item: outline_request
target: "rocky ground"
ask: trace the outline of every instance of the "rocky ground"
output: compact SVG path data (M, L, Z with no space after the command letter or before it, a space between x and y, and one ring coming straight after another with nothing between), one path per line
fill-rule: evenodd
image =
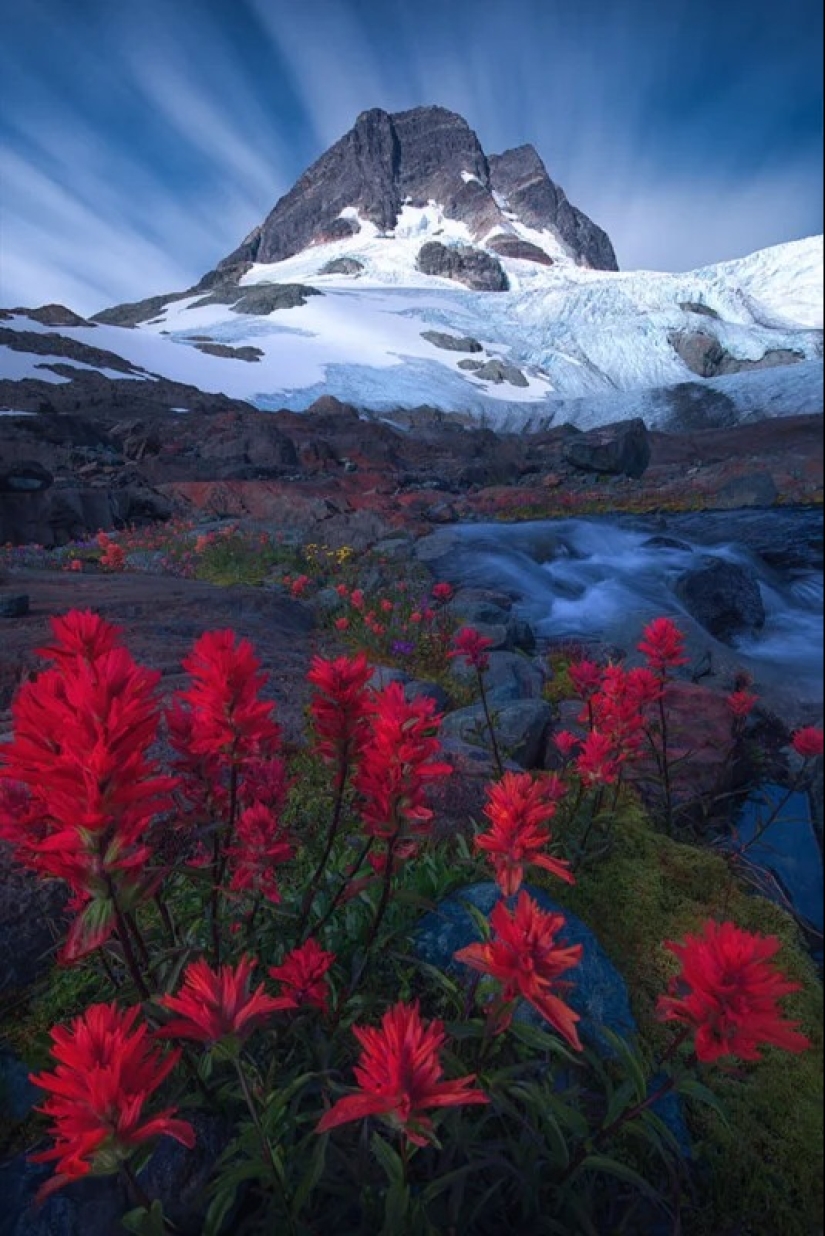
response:
M167 518L173 511L243 516L307 527L308 532L322 524L327 542L341 535L341 526L365 542L390 525L421 532L434 525L464 519L586 513L590 511L724 508L822 502L822 416L816 415L764 420L730 428L696 429L679 433L648 432L639 420L584 433L566 425L538 434L500 434L423 409L389 423L360 419L355 410L327 396L303 414L263 412L212 396L187 414L159 413L156 405L132 407L84 404L83 412L51 406L33 415L0 417L0 543L58 545L104 529Z

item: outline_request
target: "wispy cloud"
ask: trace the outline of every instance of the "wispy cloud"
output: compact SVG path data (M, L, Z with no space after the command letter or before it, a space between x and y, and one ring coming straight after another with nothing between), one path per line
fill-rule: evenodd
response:
M465 115L489 153L532 141L569 198L609 231L624 267L687 269L821 229L821 65L817 48L822 16L812 0L785 0L781 23L769 0L654 4L649 0L610 5L594 0L561 6L542 0L416 0L145 0L137 6L121 0L29 0L6 19L0 55L0 133L6 148L0 204L0 302L64 300L85 311L189 284L233 248L305 168L369 106L397 110L439 102Z

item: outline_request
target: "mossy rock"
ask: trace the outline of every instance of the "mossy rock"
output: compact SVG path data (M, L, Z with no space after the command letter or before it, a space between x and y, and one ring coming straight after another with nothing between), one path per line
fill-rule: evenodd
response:
M632 1006L644 1048L653 1062L673 1036L673 1029L656 1020L655 1005L677 967L676 958L661 945L697 931L706 918L731 920L744 929L777 936L783 941L778 966L802 988L782 1002L787 1017L797 1020L814 1045L799 1055L768 1048L760 1062L732 1067L700 1066L701 1080L721 1099L728 1125L709 1109L688 1103L687 1114L695 1144L702 1200L698 1212L684 1216L684 1231L692 1236L710 1236L735 1231L754 1236L810 1236L821 1232L823 1124L822 986L793 919L778 907L731 880L725 859L708 849L681 843L656 832L639 807L632 803L622 809L614 827L614 850L595 864L580 871L574 888L541 878L556 899L588 924L629 985Z

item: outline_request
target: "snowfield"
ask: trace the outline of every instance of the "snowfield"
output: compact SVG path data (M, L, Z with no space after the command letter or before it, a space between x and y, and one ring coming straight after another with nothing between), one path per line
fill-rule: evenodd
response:
M675 410L673 390L689 382L726 400L736 418L822 411L823 238L816 237L775 246L744 258L684 273L596 271L578 266L553 235L523 226L514 215L506 218L511 235L544 249L553 265L497 256L509 279L509 292L476 292L448 279L424 275L415 268L418 251L427 239L450 245L471 243L465 224L448 219L436 203L424 208L405 207L392 234L384 234L350 210L341 213L359 222L357 235L307 249L279 263L253 266L240 283L243 288L268 283L309 285L322 293L300 306L261 315L238 314L227 304L196 305L204 294L174 300L151 321L132 329L106 325L59 328L59 333L114 353L150 373L250 401L262 409L302 409L323 393L380 413L426 405L480 419L494 427L516 429L569 421L585 427L642 414L651 425L667 425ZM793 354L797 363L710 378L700 377L685 364L672 344L674 336L706 336L734 360L758 362L769 353ZM60 378L39 366L59 360L0 349L0 376ZM252 345L263 353L258 361L204 354L195 344L205 340L235 348ZM422 337L427 330L475 339L482 351L450 351ZM361 264L356 274L321 274L330 262L345 257ZM48 333L56 330L19 315L3 326ZM502 362L512 368L478 377L466 362Z

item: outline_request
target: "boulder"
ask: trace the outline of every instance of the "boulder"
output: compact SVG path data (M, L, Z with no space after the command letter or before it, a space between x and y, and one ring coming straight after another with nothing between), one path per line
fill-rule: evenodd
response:
M418 270L426 275L443 277L459 282L473 290L496 292L509 290L509 281L499 261L490 254L467 245L446 246L436 241L430 241L423 245L418 254L416 265Z
M36 460L26 460L15 463L11 468L0 471L0 493L27 494L41 492L51 487L54 482L54 476L49 470Z
M565 442L562 449L564 459L573 466L584 471L613 475L625 475L635 478L642 477L650 461L651 450L648 432L644 421L639 417L571 436Z
M766 615L756 575L750 568L709 554L701 565L680 575L675 584L676 594L694 619L722 643L733 644L737 636L752 636L764 626Z
M491 703L497 742L503 758L510 759L523 768L532 769L540 766L545 748L546 735L552 722L552 708L543 699L521 699L513 702ZM482 705L477 704L452 712L445 717L440 728L441 735L447 738L456 737L467 743L489 749L490 739Z
M421 332L421 337L435 346L445 350L452 351L475 353L483 351L482 346L477 340L470 337L452 335L438 330L429 330Z

